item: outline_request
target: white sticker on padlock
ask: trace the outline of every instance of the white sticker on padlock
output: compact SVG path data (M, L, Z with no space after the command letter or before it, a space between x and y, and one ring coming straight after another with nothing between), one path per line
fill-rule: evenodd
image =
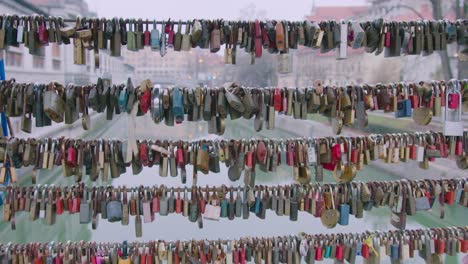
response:
M308 148L308 162L314 164L317 162L317 154L314 146Z
M416 159L419 163L420 162L424 161L424 158L425 148L421 146L418 146L417 149L417 155Z

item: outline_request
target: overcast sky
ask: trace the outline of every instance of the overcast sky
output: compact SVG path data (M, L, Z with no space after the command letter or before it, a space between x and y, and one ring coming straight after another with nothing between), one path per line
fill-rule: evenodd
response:
M304 19L304 15L310 14L314 0L288 0L284 1L276 0L86 0L91 10L97 12L98 16L105 17L111 17L115 16L122 17L147 18L151 19L153 18L164 19L171 18L174 20L182 19L205 18L209 19L213 18L236 19L240 17L240 10L255 2L256 9L264 12L267 18L298 20ZM315 4L320 6L341 5L361 5L367 2L364 0L315 0Z

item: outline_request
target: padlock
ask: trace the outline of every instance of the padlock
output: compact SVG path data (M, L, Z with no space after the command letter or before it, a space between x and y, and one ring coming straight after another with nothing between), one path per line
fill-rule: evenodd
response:
M456 109L458 108L460 104L459 105L461 94L457 93L450 93L450 89L449 91L448 96L448 101L446 103L447 107L451 109Z
M463 123L461 113L461 107L456 108L452 111L448 112L450 107L445 107L444 134L446 136L463 136ZM452 103L455 106L460 106L462 102L461 103L460 83L456 80L450 80L448 87L448 91L446 91L446 105L448 106L450 102L450 98L458 98L458 104ZM455 120L448 120L454 111L455 117L454 115Z
M338 223L341 225L348 225L349 223L349 216L350 208L349 204L340 204L339 206L339 210L340 214L339 215L339 219Z
M55 87L59 84L51 83L48 88L48 89L44 94L43 101L45 114L52 120L57 123L63 122L64 120L65 106L65 102L63 98L63 87L59 88Z
M72 146L69 146L67 150L67 154L66 165L73 168L77 166L77 153L76 149Z
M405 117L411 117L412 115L412 105L410 99L408 98L408 94L406 85L404 83L403 86L403 98L399 99L397 103L397 108L395 112L395 116L396 118Z

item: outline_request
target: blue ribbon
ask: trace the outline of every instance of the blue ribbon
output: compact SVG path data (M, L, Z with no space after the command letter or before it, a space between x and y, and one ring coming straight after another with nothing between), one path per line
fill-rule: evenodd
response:
M8 129L8 125L7 118L5 112L1 112L0 117L0 119L2 127L3 134L6 138L7 137L9 136Z
M4 112L2 112L1 115L0 119L2 126L2 128L4 136L8 136L8 128L6 116ZM4 80L6 79L5 72L5 67L4 60L2 59L0 59L0 80Z
M6 116L4 112L2 112L0 116L1 125L2 125L3 134L6 136L8 136L8 124ZM5 67L4 60L2 59L0 59L0 80L4 80L6 79L5 72ZM9 185L10 179L10 171L8 168L10 167L10 163L8 162L6 162L6 169L7 167L5 178L3 185L5 185L5 186ZM4 204L3 203L2 197L0 194L0 205Z
M5 69L4 60L2 59L0 59L0 80L4 80L6 79L5 74Z

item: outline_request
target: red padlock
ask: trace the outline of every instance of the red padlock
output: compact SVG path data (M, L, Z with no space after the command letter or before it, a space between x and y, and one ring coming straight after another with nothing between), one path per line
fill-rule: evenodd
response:
M174 45L174 23L170 22L167 22L169 23L165 25L165 30L164 28L165 34L168 34L167 40L168 44L170 47Z
M33 264L42 264L43 263L42 258L41 256L38 256L34 258ZM42 255L41 253L40 255Z
M336 167L337 164L335 163L323 163L322 165L323 169L331 171L334 171Z
M460 251L463 253L468 253L468 240L462 239L460 239L460 242L461 246Z
M387 31L385 34L385 47L389 48L391 44L391 35L390 31Z
M446 102L444 101L446 101L445 92L441 89L440 89L441 105L441 107L445 107L446 106Z
M335 258L340 261L343 261L344 259L344 249L342 245L340 244L336 246L336 251Z
M72 201L71 212L72 213L78 213L80 208L80 199L81 201L80 197L74 196L76 197L73 197L71 201Z
M175 210L177 214L183 213L182 212L183 205L182 202L183 202L180 196L180 191L178 191L177 196L175 203Z
M255 34L255 57L260 58L262 55L262 49L263 51L262 42L262 32L260 27L260 23L257 19L255 22L255 26L254 30Z
M185 160L183 148L181 144L179 144L177 148L176 155L176 161L178 166L181 167L185 166Z
M424 195L428 200L429 204L431 204L431 194L427 189L424 193Z
M148 29L148 21L146 21L146 29L144 33L144 46L150 46L151 34L149 30Z
M437 146L441 154L441 158L442 157L446 158L448 155L448 145L445 141L445 139L446 138L442 137L440 142L438 142Z
M242 246L239 251L240 251L240 262L241 264L245 264L246 262L246 255L245 250Z
M142 254L140 254L140 264L146 264L147 262L147 252L142 252Z
M362 245L361 252L362 257L366 259L369 258L370 254L370 252L368 244L365 243Z
M235 249L233 253L233 264L239 264L239 255L240 253L238 249Z
M414 258L414 254L415 248L414 240L410 239L409 244L409 256L410 258Z
M436 245L437 250L437 254L444 254L445 252L445 241L442 239L438 239Z
M287 152L286 161L287 165L292 166L296 165L295 164L295 147L293 143L289 143Z
M62 257L58 255L58 256L55 257L55 259L54 263L57 264L63 264Z
M160 203L158 195L157 194L155 195L154 196L152 200L152 212L153 214L158 213L159 213L160 209Z
M146 257L146 263L148 264L152 264L153 262L153 256L154 254L153 250L153 246L151 246L149 252Z
M67 150L67 154L66 165L73 168L77 166L77 156L76 149L74 147L70 146Z
M353 149L352 147L351 154L351 161L352 163L357 164L359 161L359 152L358 148L354 147Z
M448 204L449 205L454 205L455 199L455 192L453 191L447 191L446 193L445 191L444 198L444 203Z
M305 197L304 200L304 211L308 212L310 208L310 201L309 197Z
M245 164L248 168L252 168L253 166L253 151L247 151L245 155ZM266 152L265 153L266 155Z
M49 38L48 37L48 31L46 25L46 23L44 17L41 17L40 21L38 23L38 36L39 42L43 45L47 45L48 43Z
M173 264L178 264L180 263L180 259L179 254L175 253L177 254L173 254ZM172 254L172 251L169 251L168 254Z
M332 161L331 163L336 163L341 160L342 152L341 153L341 148L340 144L334 144L331 149Z
M457 93L452 93L448 94L448 108L453 109L458 109L459 105L459 94Z
M415 144L411 144L413 145L409 146L410 150L409 158L412 160L416 160L417 158L417 146Z
M418 108L419 106L419 96L417 94L413 93L409 95L409 97L411 104L412 109ZM413 92L413 89L412 90Z
M323 249L319 244L315 249L315 260L318 261L322 261L323 259Z
M263 141L259 141L257 145L256 152L256 160L259 162L257 163L263 164L266 162L267 150L265 143ZM253 157L251 157L249 163L250 161L249 167L252 167L253 165ZM250 150L249 152L251 152Z
M280 88L276 88L274 94L274 107L275 111L280 112L282 109L282 105L281 90Z
M200 213L203 214L205 213L205 209L206 205L205 199L199 199Z
M207 262L206 256L203 251L203 246L204 245L200 246L199 251L198 250L200 259L200 264L206 264Z
M151 103L151 91L148 89L146 89L143 93L140 98L140 109L143 114L146 114L148 111L150 107Z
M463 154L463 144L462 137L457 137L457 139L455 147L455 155L458 156L462 156Z
M60 196L56 198L56 214L59 215L63 214L64 210L64 202L62 197Z
M148 156L148 150L147 143L145 142L141 142L139 146L139 156L143 166L148 166L149 161Z

